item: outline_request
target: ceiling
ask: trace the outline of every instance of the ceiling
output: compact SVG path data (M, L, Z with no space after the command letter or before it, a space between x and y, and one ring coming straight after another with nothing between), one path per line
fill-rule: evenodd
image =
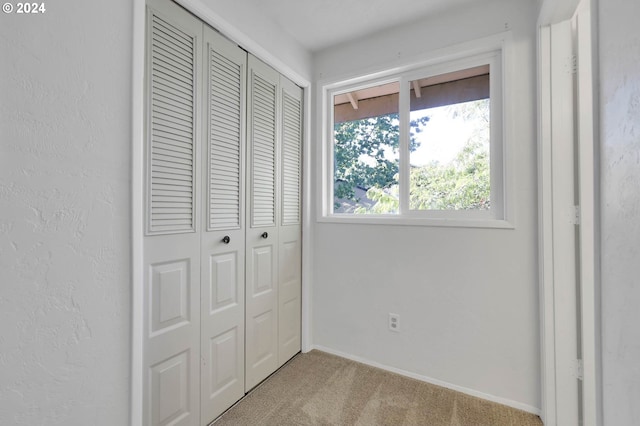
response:
M406 23L417 21L425 16L442 12L446 10L479 3L487 0L240 0L250 2L263 13L268 16L307 49L313 52L344 42L363 37L370 34Z

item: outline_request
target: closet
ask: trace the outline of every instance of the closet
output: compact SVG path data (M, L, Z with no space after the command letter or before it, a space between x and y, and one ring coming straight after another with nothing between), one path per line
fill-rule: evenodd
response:
M144 241L145 282L144 393L144 425L207 425L300 350L301 342L301 188L302 90L272 68L257 59L169 0L147 1L146 95L146 227Z

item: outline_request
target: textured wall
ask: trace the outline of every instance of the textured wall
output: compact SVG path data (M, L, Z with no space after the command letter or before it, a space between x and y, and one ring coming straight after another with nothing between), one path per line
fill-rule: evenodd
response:
M636 0L600 0L599 5L600 42L601 166L602 309L603 349L603 396L605 425L640 425L640 324L640 28L637 21L640 16L640 3Z
M40 15L0 14L0 215L0 425L127 425L129 406L130 311L129 246L130 143L131 1L120 0L104 2L58 1L46 3L47 11Z

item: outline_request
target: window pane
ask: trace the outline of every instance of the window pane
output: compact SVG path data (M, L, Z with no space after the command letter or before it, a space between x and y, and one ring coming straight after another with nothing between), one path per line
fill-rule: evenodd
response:
M399 134L398 105L399 83L393 82L334 96L334 213L347 214L398 214L398 196Z
M421 132L413 134L414 148L410 154L410 197L409 202L411 210L489 210L490 206L490 99L483 99L415 111L411 111L411 122L428 117L428 124Z
M489 66L487 65L412 81L410 97L410 137L409 210L490 210L490 111L489 88Z

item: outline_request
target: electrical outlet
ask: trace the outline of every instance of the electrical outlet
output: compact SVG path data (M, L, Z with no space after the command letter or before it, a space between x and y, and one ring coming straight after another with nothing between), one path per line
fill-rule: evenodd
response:
M400 318L399 314L389 313L388 320L388 326L389 330L396 332L400 332Z

